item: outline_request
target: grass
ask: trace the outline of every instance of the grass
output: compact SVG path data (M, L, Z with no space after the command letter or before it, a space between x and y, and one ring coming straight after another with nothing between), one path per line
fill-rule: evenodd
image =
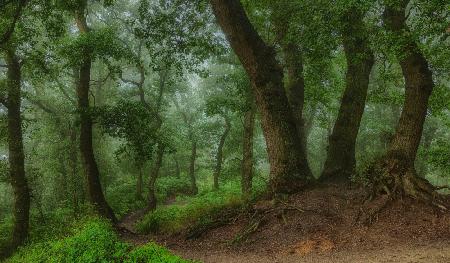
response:
M216 191L206 190L200 192L197 196L191 197L183 197L177 198L176 202L169 206L160 206L154 211L149 213L136 225L136 229L141 233L145 234L152 233L159 233L168 234L179 233L187 230L194 225L204 224L210 221L218 214L225 210L232 209L241 209L246 202L241 193L240 185L238 181L231 181L226 184L222 185L220 190ZM254 197L259 195L263 190L265 186L265 182L261 179L255 177L254 184Z
M32 243L22 248L14 255L5 262L10 263L28 262L39 263L43 262L56 263L83 263L106 262L143 263L151 262L154 263L179 263L190 262L172 254L168 250L153 243L149 243L143 246L134 248L130 245L121 241L109 223L103 220L96 218L84 219L84 222L74 227L71 234L63 238L41 242Z

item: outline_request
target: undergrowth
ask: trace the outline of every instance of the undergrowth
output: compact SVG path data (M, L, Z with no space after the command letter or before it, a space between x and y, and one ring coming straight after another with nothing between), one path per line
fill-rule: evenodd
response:
M223 211L243 208L248 200L243 198L241 192L240 183L237 181L231 181L221 186L220 190L215 191L207 190L203 190L196 197L185 196L177 198L176 202L169 206L160 206L154 211L147 214L136 226L137 231L144 234L153 233L161 233L168 234L179 233L187 230L194 225L206 224ZM253 195L250 200L255 198L263 192L266 184L262 178L254 178Z
M83 219L83 222L73 227L71 234L63 238L33 243L21 248L15 255L6 261L8 263L31 262L36 263L46 262L53 263L75 263L114 262L137 263L155 262L156 263L177 263L190 262L172 254L168 250L153 243L149 243L143 246L134 248L130 245L121 241L114 231L111 225L106 221L96 218Z

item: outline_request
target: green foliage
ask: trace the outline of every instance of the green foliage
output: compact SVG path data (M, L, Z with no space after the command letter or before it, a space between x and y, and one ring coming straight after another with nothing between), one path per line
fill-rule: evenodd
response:
M137 230L142 233L167 233L171 234L185 231L194 225L202 224L209 221L226 209L242 209L247 201L243 199L239 182L235 181L230 181L222 186L220 190L216 191L206 190L199 193L199 195L192 197L186 197L178 198L176 203L169 206L163 206L159 207L154 211L146 215L136 226ZM264 181L255 177L253 197L261 195L265 185Z
M187 176L183 174L183 177L177 178L173 176L166 176L157 178L156 185L156 191L157 199L160 203L165 201L170 197L174 197L178 195L188 194L191 189L190 183Z
M172 254L166 249L159 246L154 243L148 243L148 244L138 247L132 250L127 256L124 262L127 263L144 263L148 262L155 263L175 263L194 262L190 261L184 260L179 257Z
M112 227L109 223L102 220L93 218L74 228L71 235L61 239L33 244L22 248L12 257L5 262L9 263L22 262L43 262L65 263L114 262L140 263L153 262L171 262L175 263L189 262L172 254L167 250L153 243L149 243L144 246L133 249L130 245L119 240Z
M123 173L119 179L109 186L109 190L106 194L107 198L117 217L119 218L123 216L132 211L135 211L144 208L146 204L144 200L136 199L136 179L128 175L123 175Z
M153 148L156 142L158 129L160 124L157 115L151 111L148 107L142 103L120 99L118 103L112 106L106 106L95 109L96 114L104 133L106 133L113 137L125 140L125 144L119 149L118 153L127 153L133 155L137 164L142 163L150 159ZM127 150L131 150L131 152L127 152Z
M160 1L140 0L139 13L139 18L135 23L134 31L138 38L145 40L145 45L152 58L151 66L155 69L160 69L161 65L174 67L180 73L185 69L191 70L197 72L202 70L201 64L212 55L216 53L220 53L222 46L221 38L211 31L215 29L213 17L209 12L204 1L187 1L177 0L168 2L166 1Z
M61 56L67 59L69 63L69 66L75 66L80 64L85 58L87 53L92 60L99 59L106 61L108 61L112 58L118 60L126 56L126 50L117 39L117 33L111 28L102 28L83 33L78 36L69 36L60 40L59 44L60 48L59 52Z

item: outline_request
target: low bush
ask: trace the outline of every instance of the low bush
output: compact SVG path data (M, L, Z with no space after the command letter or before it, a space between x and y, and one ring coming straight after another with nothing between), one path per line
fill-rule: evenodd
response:
M201 191L198 195L193 197L187 196L179 197L174 204L167 206L160 206L154 211L149 213L136 225L136 229L141 233L147 234L150 233L163 233L168 234L179 233L187 230L194 225L198 225L209 221L224 210L239 209L243 208L246 200L242 198L240 183L237 181L231 181L221 186L220 190L215 191L207 190ZM265 185L265 181L259 178L255 178L254 183L254 198L259 195L264 189Z
M42 262L57 263L71 263L118 262L135 263L158 262L171 262L175 263L190 262L172 254L167 250L153 243L150 243L142 247L134 248L130 245L121 241L115 233L109 223L100 219L93 218L86 221L73 229L72 234L61 239L37 243L33 243L20 249L15 255L6 261L10 263L29 262L38 263Z

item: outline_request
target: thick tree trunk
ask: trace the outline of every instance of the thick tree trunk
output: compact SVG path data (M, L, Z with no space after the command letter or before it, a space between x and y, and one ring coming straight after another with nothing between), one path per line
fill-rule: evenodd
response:
M432 92L434 85L432 77L432 73L429 68L428 63L417 45L412 39L406 24L405 10L408 1L402 1L404 6L398 9L387 7L384 16L387 27L396 34L402 36L402 40L407 40L407 43L400 43L402 53L399 58L400 63L405 80L405 99L402 112L396 130L394 137L388 152L401 152L407 160L413 163L416 157L417 151L419 146L428 105L428 100Z
M270 194L291 193L302 189L306 186L308 179L312 177L307 164L306 159L302 152L302 142L298 134L295 119L293 115L282 83L283 73L275 58L275 51L264 43L249 21L241 4L238 0L211 0L212 7L218 22L227 37L230 44L243 65L252 83L252 89L258 109L261 114L262 125L267 147L270 165Z
M213 189L218 191L219 187L219 178L221 173L223 158L223 149L225 142L226 139L229 133L231 128L231 124L229 118L225 116L225 129L221 137L218 146L216 156L216 163L213 175L214 182L213 185Z
M80 115L80 150L82 158L82 162L87 178L89 198L92 204L98 213L116 223L117 220L111 208L106 201L102 190L99 171L94 154L92 140L93 134L92 119L89 112L89 101L90 79L91 63L92 63L89 52L85 52L82 61L80 62L79 77L77 84L78 108ZM75 16L78 28L81 33L85 33L89 31L84 14L84 10L75 12Z
M303 59L301 47L298 41L294 41L290 35L291 27L288 16L284 15L282 16L274 17L274 24L277 37L280 43L283 55L285 76L286 81L285 86L286 93L288 100L295 122L299 138L300 138L302 143L300 149L301 155L305 158L302 162L306 165L305 170L312 176L307 159L305 124L303 116L305 86L303 72ZM287 2L280 1L281 6L278 8L284 8L288 7ZM289 10L277 10L280 15L284 14Z
M424 133L422 137L422 146L426 153L430 150L432 143L438 129L438 126L434 123L430 123L430 125L424 129ZM418 166L418 172L420 176L424 178L428 172L429 165L428 164L428 154L425 154L422 158L422 159Z
M244 129L242 145L243 149L242 165L241 170L242 168L241 175L241 187L243 195L247 197L251 194L252 189L253 167L253 142L255 121L256 109L252 102L252 106L245 112L244 119Z
M148 187L149 191L148 201L148 205L147 209L150 211L156 209L157 202L156 197L156 190L155 185L157 177L158 179L160 169L162 165L165 147L164 144L158 143L157 148L157 152L155 162L152 168L149 179L149 183Z
M344 27L342 33L344 49L347 61L346 86L341 102L340 110L331 135L329 139L328 153L321 179L324 180L330 179L349 180L354 171L356 165L355 152L355 147L361 119L363 114L369 85L369 80L371 71L374 64L374 56L372 51L369 46L367 35L363 21L363 13L355 8L351 8L345 15Z
M11 242L12 247L11 251L21 245L26 239L28 235L29 229L30 192L25 174L24 161L24 156L22 132L21 105L21 70L19 61L14 50L7 49L6 52L6 61L8 66L7 77L7 92L8 122L8 130L9 168L10 179L14 194L14 223L13 234Z
M191 152L189 170L189 175L191 186L191 193L192 195L196 195L198 192L198 188L196 183L195 170L195 166L197 154L197 141L193 140L195 141L192 141Z
M392 33L401 38L397 43L399 46L399 51L398 57L405 80L405 99L402 112L400 118L395 134L385 157L375 164L371 170L375 183L375 191L380 192L384 192L396 196L406 195L420 199L434 202L436 197L433 186L426 180L417 176L414 164L421 137L423 126L427 112L428 100L432 92L434 85L431 72L427 62L411 35L406 23L405 9L409 1L402 1L395 6L389 5L385 8L384 16L384 21L387 27Z

